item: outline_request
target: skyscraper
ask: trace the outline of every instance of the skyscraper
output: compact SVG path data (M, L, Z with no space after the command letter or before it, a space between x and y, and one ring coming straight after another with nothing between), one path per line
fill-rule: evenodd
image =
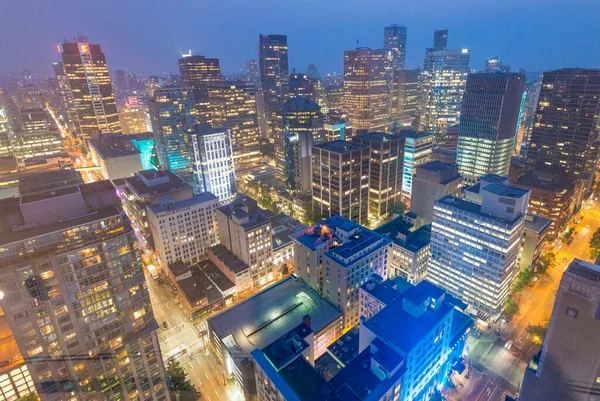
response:
M431 245L431 255L427 277L432 282L476 309L491 317L496 316L501 312L513 281L518 271L518 261L519 247L523 232L530 191L509 185L508 178L489 175L481 178L477 185L468 189L467 200L448 195L437 200L434 205Z
M288 56L287 35L261 35L259 37L259 59L260 75L264 99L266 119L269 124L268 135L271 139L274 131L279 129L276 119L276 115L280 112L285 97L288 91L289 70L288 63Z
M63 124L69 128L72 134L79 132L79 119L75 107L72 94L70 89L69 80L65 72L63 62L53 62L53 72L58 82L58 90L60 99L59 114L58 118L63 122Z
M2 227L2 249L0 253L3 296L0 303L20 351L24 357L39 396L48 401L98 399L144 399L156 401L168 400L166 377L156 331L158 326L153 314L139 250L133 228L122 210L113 185L108 180L93 183L49 189L11 200L12 206L2 210L2 219L19 222L20 226Z
M503 64L501 59L496 56L487 60L486 59L484 72L489 73L493 73L497 72L506 73L510 72L510 66L506 65Z
M473 183L481 176L489 173L504 176L508 174L525 80L524 75L515 73L501 73L479 73L469 74L465 92L463 97L457 149L457 162L459 171L466 181Z
M422 98L420 122L420 129L435 134L437 142L443 142L443 134L447 125L453 125L459 122L462 98L465 88L469 67L470 49L448 50L444 47L447 36L447 31L445 36L440 34L434 40L434 47L427 51L424 58L424 67L422 79ZM441 42L444 46L438 46ZM440 38L444 36L444 41Z
M8 114L5 108L0 107L0 158L8 156L10 157L13 156L12 142L14 141L14 134L12 126L10 122Z
M181 175L187 179L191 178L193 161L193 153L190 141L189 134L195 131L197 123L194 95L191 88L169 87L154 90L154 96L148 104L152 127L154 133L156 154L160 168L169 169L176 174Z
M386 50L374 50L367 48L358 48L344 52L344 105L355 130L380 131L387 131L388 113L389 103L388 86L386 76Z
M246 81L255 84L260 81L260 77L259 72L257 60L253 59L249 59L247 62L246 67Z
M299 131L285 134L284 140L285 172L284 176L286 181L286 189L292 193L304 193L310 191L312 187L311 173L312 163L312 156L313 136L310 131Z
M342 140L329 142L313 146L312 177L313 212L325 218L338 214L360 224L367 224L368 213L370 150L370 146Z
M191 134L191 138L193 149L194 181L196 185L197 192L209 192L216 196L222 204L232 200L236 191L234 161L231 140L231 130L226 128L214 128L207 124L202 124L197 127L197 132Z
M438 30L434 31L433 46L431 49L432 51L447 50L448 29L444 29L442 30Z
M221 81L219 59L215 58L210 58L200 55L192 55L191 51L187 54L183 54L178 60L181 80L182 85L191 87L195 89L204 88L208 83L219 82Z
M235 169L239 171L260 159L258 118L257 113L257 93L254 84L239 81L233 82L212 83L208 88L208 95L211 115L210 122L215 127L222 127L231 129L231 141L233 150Z
M419 112L420 100L419 81L420 69L408 70L398 70L393 72L392 91L390 95L391 99L390 119L398 124L402 126L411 126L415 121Z
M410 199L412 192L412 180L417 167L431 160L431 155L433 146L434 138L432 134L426 132L422 132L410 129L403 129L399 135L404 140L403 163L403 169L402 192L405 197Z
M542 77L541 88L527 155L527 166L531 168L546 168L550 166L557 167L565 171L565 178L572 182L578 182L583 172L591 172L595 161L589 147L598 136L598 129L597 125L600 103L600 71L588 69L563 69L544 73Z
M405 68L406 45L407 37L407 27L394 24L384 28L384 37L383 48L391 53L392 69L395 70L404 70Z
M519 401L535 401L539 400L558 401L566 400L573 401L593 400L598 395L598 356L600 352L600 344L597 334L600 330L600 265L575 258L569 265L561 279L542 349L533 359L526 369L519 395Z
M87 43L87 38L80 37L77 42L62 44L62 56L64 71L67 77L75 109L78 115L79 129L78 134L84 138L94 137L102 133L117 133L121 131L120 123L118 118L117 109L105 56L101 49L100 45Z
M392 207L401 201L403 174L402 167L405 141L401 136L388 134L377 132L372 132L366 134L353 137L352 141L358 143L369 145L371 154L370 159L369 200L369 215L371 220L375 221L386 216L391 211Z

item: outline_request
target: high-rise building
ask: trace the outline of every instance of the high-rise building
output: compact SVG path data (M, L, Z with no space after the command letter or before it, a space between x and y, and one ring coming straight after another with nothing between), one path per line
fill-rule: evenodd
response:
M53 62L53 72L58 82L58 89L60 100L59 116L57 116L62 123L69 128L72 133L76 133L79 132L79 118L74 103L70 87L69 80L65 72L63 62Z
M527 167L546 169L551 166L564 170L566 180L578 182L583 172L591 172L596 161L590 151L590 145L598 138L598 129L597 124L600 106L600 70L582 69L563 69L544 73L541 80L541 86L535 118L527 154Z
M279 129L276 119L276 116L280 111L288 91L289 74L287 36L285 35L261 35L259 37L259 59L260 75L264 99L266 119L269 124L268 133L271 138L274 131Z
M122 133L128 135L135 134L139 134L151 131L151 124L149 115L141 105L131 105L121 110L118 113L122 128Z
M422 79L422 99L420 119L420 129L436 134L437 142L443 142L443 134L446 126L459 123L462 97L465 90L469 66L470 53L469 49L451 50L446 49L444 39L444 47L438 49L434 42L434 48L428 50L425 55Z
M12 143L14 142L14 134L12 126L7 112L5 108L0 107L0 157L12 157L13 155Z
M29 109L21 109L20 116L21 125L20 129L15 132L15 139L12 145L14 154L18 159L22 160L30 158L55 155L63 152L62 139L57 126L51 119L47 111L43 108L31 108Z
M411 196L410 211L417 214L424 224L431 224L433 219L434 202L441 197L448 195L459 197L461 193L462 183L462 178L458 171L457 165L443 162L436 160L419 165L416 169L413 178L412 186L413 196Z
M187 178L191 177L193 162L193 151L191 146L189 134L195 132L197 121L195 104L193 92L190 88L174 87L155 89L153 98L148 104L152 127L155 138L156 157L161 168L170 170Z
M225 82L217 84L211 84L208 88L208 94L212 126L229 128L231 132L231 138L234 157L234 163L236 172L259 161L261 155L259 145L259 132L257 110L257 92L253 83L237 82Z
M120 133L121 129L114 96L105 55L99 44L89 44L85 38L78 38L77 42L62 44L62 57L64 71L68 81L74 106L78 116L78 134L84 138L94 137L102 133Z
M407 35L407 27L395 24L384 27L384 35L383 48L389 52L391 56L392 66L392 70L404 70L405 68L406 47Z
M249 59L246 64L246 81L252 84L256 84L260 81L260 77L257 60L253 59Z
M479 182L468 190L467 200L448 195L437 200L434 205L432 234L430 247L431 253L427 279L479 311L491 317L497 316L501 312L518 269L519 246L522 238L530 191L510 185L507 178L490 175L481 178Z
M221 77L219 59L215 58L210 58L200 55L192 55L191 51L187 54L183 54L178 60L181 80L182 85L196 89L200 89L206 86L207 84L221 81Z
M289 75L288 85L290 97L306 97L310 98L314 100L314 93L310 90L312 89L307 74L303 73L298 73L294 70Z
M388 274L388 256L391 244L391 240L341 216L333 216L314 225L304 229L292 235L294 245L295 273L321 296L342 311L344 322L344 327L349 329L359 322L359 287L365 283L372 274L376 274L385 279Z
M236 187L234 161L231 139L231 130L227 128L214 128L207 124L202 124L198 127L197 132L190 134L193 149L193 160L194 180L197 192L209 192L217 197L222 204L232 200L236 191Z
M434 51L445 50L447 49L448 32L448 29L444 29L442 30L438 30L434 31L433 43L433 47L430 49Z
M331 118L324 122L323 126L324 136L324 141L328 142L338 140L350 140L352 137L352 125L351 121L340 118Z
M569 265L562 277L557 293L552 313L542 348L529 364L525 372L518 400L528 401L541 400L556 401L563 400L576 401L593 400L598 395L598 356L600 352L600 345L597 334L600 329L600 265L575 258Z
M305 193L311 191L312 187L312 156L313 136L311 132L307 131L299 131L286 134L284 140L285 169L286 189L292 193Z
M371 153L370 160L369 197L369 217L371 221L376 221L386 216L396 204L400 202L402 197L402 190L403 172L402 167L405 142L401 136L375 132L357 136L352 138L352 142L368 145Z
M469 74L465 92L463 96L457 148L457 163L460 172L467 182L474 183L479 177L490 173L503 176L508 176L525 80L524 75L515 73L501 73L477 73Z
M497 56L487 60L486 59L484 72L487 73L494 73L498 72L503 73L509 73L510 71L510 66L506 65L503 64L501 58L500 60Z
M312 202L313 212L325 218L336 215L340 215L359 224L367 225L368 215L369 183L370 151L369 146L347 141L340 140L314 145L312 152L313 156L312 167Z
M324 118L321 112L320 106L310 98L306 97L294 97L286 101L282 106L283 128L281 131L281 135L304 131L309 131L313 136L313 142L316 144L323 142L324 133L323 128ZM286 163L284 159L284 137L279 138L279 133L275 138L275 157L278 171L284 173Z
M358 48L344 52L344 106L355 130L380 131L387 131L389 109L388 101L389 97L386 75L386 50L374 50L367 48Z
M421 73L418 68L413 70L400 70L394 71L392 85L391 100L390 119L402 126L409 126L413 124L419 113L420 101L419 78Z
M2 297L0 303L20 351L23 355L39 396L48 401L94 399L100 396L104 399L146 399L156 401L169 399L166 378L156 330L158 326L153 314L137 242L133 228L122 210L113 185L107 181L55 188L14 199L12 207L3 208L2 218L16 223L2 226Z
M399 136L404 138L404 151L402 188L402 192L405 197L410 199L412 192L412 188L413 176L418 166L431 160L431 155L433 146L434 138L432 134L426 132L422 132L410 129L404 129L400 131Z
M181 261L185 263L195 263L205 258L208 248L218 244L217 225L215 211L219 204L218 198L211 193L202 192L189 199L176 201L169 197L162 198L147 208L149 225L152 233L156 251L163 269L167 268L171 264L177 261Z

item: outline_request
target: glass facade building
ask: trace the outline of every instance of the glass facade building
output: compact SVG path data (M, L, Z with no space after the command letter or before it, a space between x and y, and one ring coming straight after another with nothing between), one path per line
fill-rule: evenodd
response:
M434 137L432 134L408 129L403 129L399 135L404 138L402 192L405 197L410 199L412 192L412 182L417 166L427 162L431 159L431 155L433 147Z
M395 24L384 27L384 37L383 48L388 51L388 56L390 56L392 69L395 70L403 70L405 67L406 47L407 37L407 27Z

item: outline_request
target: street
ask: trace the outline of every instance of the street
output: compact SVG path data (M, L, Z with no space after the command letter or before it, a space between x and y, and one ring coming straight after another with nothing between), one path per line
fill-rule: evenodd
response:
M202 394L202 400L215 401L242 400L243 396L233 380L226 380L221 366L216 357L208 348L207 337L200 337L200 332L205 328L205 319L199 319L195 322L188 321L184 314L183 309L177 303L170 286L166 284L160 284L146 272L146 280L148 284L152 306L156 320L161 327L158 332L162 355L166 355L173 350L182 345L186 346L186 352L178 358L184 369L188 374L191 381ZM167 322L168 329L162 328L163 322Z

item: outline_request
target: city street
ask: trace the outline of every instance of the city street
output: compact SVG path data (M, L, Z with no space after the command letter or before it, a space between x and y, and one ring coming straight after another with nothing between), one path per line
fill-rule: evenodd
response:
M198 319L195 323L188 321L184 314L182 307L177 304L176 297L168 284L161 284L155 280L146 271L146 277L155 318L161 327L158 332L161 349L163 357L182 345L186 347L186 352L178 358L193 384L201 391L203 400L216 401L243 400L243 395L233 380L226 381L222 368L216 357L208 348L206 335L201 337L200 332L205 330L205 319ZM162 328L163 322L168 323L168 329Z

